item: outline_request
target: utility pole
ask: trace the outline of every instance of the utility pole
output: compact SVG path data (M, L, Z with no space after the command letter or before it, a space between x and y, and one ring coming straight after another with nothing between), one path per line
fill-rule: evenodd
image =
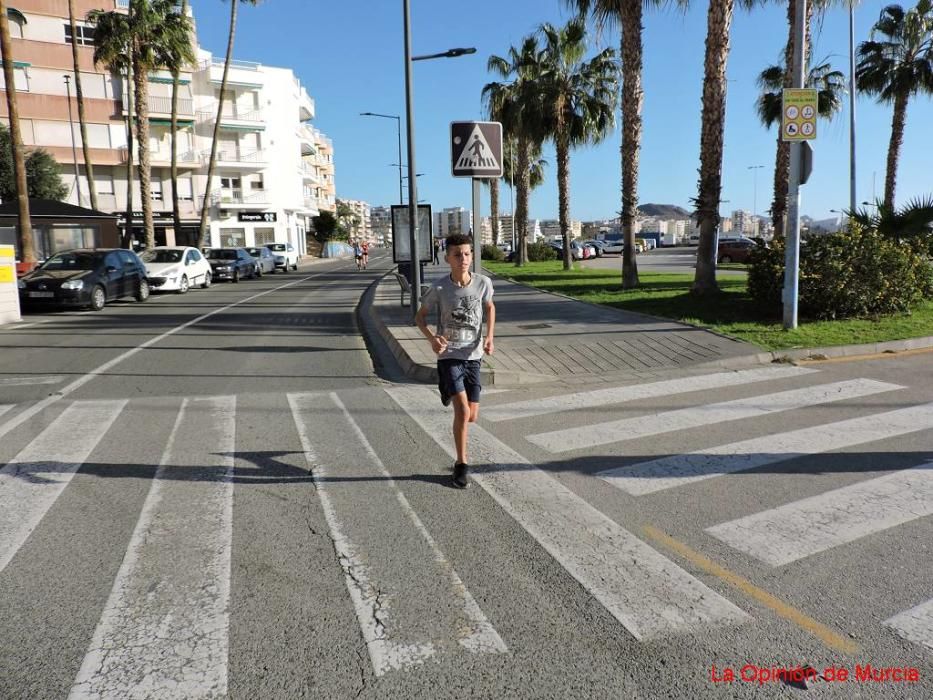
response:
M77 157L73 122L72 117L70 84L71 76L67 74L63 76L66 86L66 92L68 104L69 126L71 137L71 142L75 175L75 182L78 206L82 206L81 201L81 192L79 167Z

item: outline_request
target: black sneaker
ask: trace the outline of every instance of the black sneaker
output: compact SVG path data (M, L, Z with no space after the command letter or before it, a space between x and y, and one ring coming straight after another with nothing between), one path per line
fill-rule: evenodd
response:
M469 486L469 481L468 474L469 468L466 463L456 463L454 467L453 484L456 488L464 489Z
M440 396L441 402L444 407L450 406L452 399L450 396L445 394L441 391Z

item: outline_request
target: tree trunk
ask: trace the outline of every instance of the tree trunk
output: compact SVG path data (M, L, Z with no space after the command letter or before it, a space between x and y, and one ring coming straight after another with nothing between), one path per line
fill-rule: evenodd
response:
M556 150L559 216L559 223L563 247L563 270L571 270L573 266L570 243L569 210L569 137L564 133L558 133L555 139Z
M517 250L514 258L516 266L523 266L527 261L527 235L528 201L530 187L529 158L530 147L526 138L518 137L518 156L516 164L518 171L518 180L517 184L515 216L513 222L513 230L517 238Z
M134 64L134 76L136 92L137 136L137 146L139 157L138 168L141 202L144 221L146 248L150 249L155 245L151 187L151 163L149 139L150 135L148 108L148 72L138 62Z
M210 235L208 223L208 217L212 180L215 168L220 126L228 78L228 73L232 55L236 27L238 2L231 0L231 9L228 41L217 109L217 113L214 126L208 168L204 199L202 205L199 236L201 246L207 246L210 242ZM416 174L409 172L410 177L414 177Z
M903 140L903 136L906 120L906 112L908 101L908 94L903 92L895 97L892 121L892 127L887 158L884 198L884 206L893 211L895 200L896 180L899 155Z
M639 283L636 257L634 223L637 213L640 146L642 130L642 112L643 100L642 77L643 70L642 23L642 2L624 2L625 16L622 25L620 53L622 60L621 112L622 116L620 153L622 178L620 222L623 234L622 287L627 290L637 287Z
M134 134L134 93L133 86L134 80L132 62L131 60L127 62L126 80L125 84L127 111L127 168L126 172L127 184L126 215L126 224L123 241L123 247L128 249L132 247L133 231L133 206L134 160L133 156Z
M21 261L25 263L35 263L37 259L34 244L30 214L24 152L16 96L14 68L14 61L7 9L5 0L0 0L0 53L2 57L6 96L10 126L10 136L18 204L18 219L17 240Z
M173 228L176 245L180 243L181 223L179 197L177 188L178 178L178 109L179 71L173 74L173 81L171 101L171 159L170 172L172 196ZM181 13L183 17L187 15L188 0L182 0Z
M790 143L782 140L781 125L779 121L775 162L773 198L771 212L775 237L782 237L784 233L790 170ZM789 0L787 13L788 31L788 37L785 45L784 60L785 69L783 81L783 87L788 88L793 87L793 58L796 34L795 27L796 0Z
M700 229L700 236L694 285L692 291L699 294L718 291L716 279L716 233L720 222L719 209L721 194L721 178L725 113L726 68L729 51L729 36L735 0L710 0L708 12L708 29L704 67L704 81L703 86L699 192L697 200L697 216Z
M499 227L499 178L493 178L489 180L491 215L491 233L493 245L498 245L500 232Z
M97 198L96 186L93 175L93 167L90 155L90 147L88 143L86 117L80 68L78 43L76 39L78 35L75 18L75 0L68 0L69 8L69 20L72 36L72 51L77 107L82 146L82 151L90 200L90 209L99 210ZM79 176L76 164L76 178Z

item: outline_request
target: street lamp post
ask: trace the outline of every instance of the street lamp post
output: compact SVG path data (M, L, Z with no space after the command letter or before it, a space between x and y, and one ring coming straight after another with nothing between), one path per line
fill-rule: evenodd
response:
M399 204L404 204L403 192L402 173L403 164L402 163L402 150L400 116L396 115L390 115L368 112L364 112L359 115L384 118L396 120L397 124L398 146L398 163L399 185Z
M746 168L753 171L753 217L757 218L757 170L766 167L763 165L753 165Z
M68 105L69 127L71 134L71 141L75 174L75 181L78 206L81 206L81 199L80 176L76 150L74 131L72 117L71 99L70 86L71 76L67 74L63 76L66 86L66 92Z

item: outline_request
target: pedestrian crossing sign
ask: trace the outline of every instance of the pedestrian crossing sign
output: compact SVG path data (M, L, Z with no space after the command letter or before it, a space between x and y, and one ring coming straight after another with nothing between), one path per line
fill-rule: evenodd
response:
M503 173L502 154L502 124L497 122L451 122L451 147L452 173L454 177L493 178L501 177Z

